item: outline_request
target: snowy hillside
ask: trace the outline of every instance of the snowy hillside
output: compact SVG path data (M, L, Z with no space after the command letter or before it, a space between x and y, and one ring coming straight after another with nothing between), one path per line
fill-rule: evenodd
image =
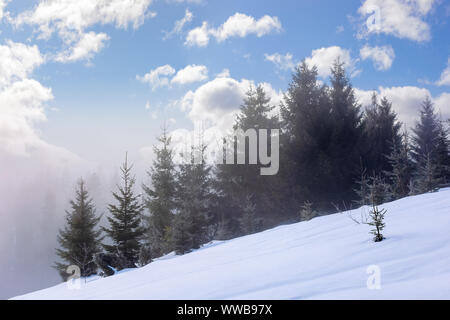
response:
M214 242L195 252L182 256L169 255L142 268L102 279L90 279L77 290L69 290L64 283L57 286L15 298L18 299L450 299L450 188L435 193L411 197L384 205L387 210L385 235L387 239L380 243L371 242L370 226L356 223L349 218L350 214L359 221L369 208L363 208L344 213L317 218L307 222L283 226L256 234L224 242ZM366 283L369 276L366 269L372 265L379 266L381 273L381 290L369 290Z

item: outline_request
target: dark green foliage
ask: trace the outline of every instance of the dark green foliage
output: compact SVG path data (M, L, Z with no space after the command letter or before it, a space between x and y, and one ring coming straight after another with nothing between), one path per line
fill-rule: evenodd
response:
M437 167L438 172L438 176L442 178L443 183L450 183L450 150L449 131L442 122L439 122L439 134L437 139L436 152L436 161L438 168Z
M436 164L436 150L439 138L439 121L435 112L434 107L428 95L423 102L420 112L420 119L413 130L412 145L412 157L417 167L424 166L429 157L432 164Z
M245 200L245 201L242 206L243 213L241 218L240 221L240 228L242 233L246 235L254 233L259 229L260 220L257 216L256 211L256 205L253 203L252 198L249 194Z
M122 180L122 185L117 187L119 192L113 192L113 196L118 204L111 204L107 207L112 217L108 217L109 228L102 228L112 241L112 245L104 245L105 250L112 255L119 255L123 257L124 264L113 266L118 270L126 268L134 268L138 262L139 258L140 244L140 240L143 235L145 230L141 225L141 213L143 209L141 204L139 195L136 195L133 190L135 183L135 177L131 175L132 166L128 165L127 155L121 168Z
M193 234L191 233L193 230L193 223L191 218L188 212L179 212L175 217L173 231L174 229L173 238L174 236L173 242L175 253L178 255L182 255L191 251L193 247Z
M392 170L392 164L386 157L392 152L392 145L396 146L400 146L402 137L400 133L401 123L398 122L396 113L392 109L392 105L384 96L379 103L375 92L372 97L372 105L366 108L364 119L364 138L367 142L365 144L364 165L369 175L378 175L383 174L383 172Z
M97 267L94 261L94 256L101 251L101 230L95 230L100 218L95 215L95 208L93 203L86 188L84 181L80 179L74 200L70 202L71 210L66 212L66 226L59 231L58 240L61 248L56 250L57 254L64 262L55 264L55 267L65 281L69 275L65 272L68 266L75 265L79 267L81 272L81 277L87 277L96 273Z
M257 131L256 141L257 145L256 149L258 156L255 164L249 164L249 148L247 139L245 154L245 164L218 164L214 173L216 179L214 186L217 192L214 196L217 206L214 211L216 222L219 226L218 231L222 237L231 237L240 235L244 232L241 223L241 219L245 213L247 196L252 193L252 200L255 206L255 218L263 228L274 226L282 219L285 211L284 205L289 197L281 191L281 181L279 176L263 176L259 173L262 166L259 156L259 136ZM280 128L278 117L272 114L274 107L269 104L270 100L262 87L258 85L257 89L250 88L246 95L244 102L236 119L234 130L241 130L245 132L250 129L262 129L271 130ZM238 152L236 145L230 145L234 150ZM270 141L268 141L268 150L270 150Z
M372 229L370 233L374 235L374 239L373 237L374 242L380 242L385 239L385 238L382 233L383 230L385 226L384 219L384 217L386 213L386 209L382 209L380 210L377 205L373 204L372 210L370 211L369 215L371 220L368 224L374 227L374 229Z
M171 251L172 247L171 243L172 233L171 229L173 221L175 205L175 189L176 185L175 174L175 167L173 161L173 153L171 147L171 140L167 133L166 127L158 139L160 146L154 147L154 152L156 156L149 174L152 186L143 186L145 194L145 204L150 214L147 218L147 235L146 233L147 242L151 247L154 257L158 257Z
M198 249L203 244L209 240L207 235L208 215L210 208L211 187L210 180L210 166L206 165L205 152L206 146L201 142L199 146L191 148L190 159L185 163L179 166L179 171L177 176L176 203L177 212L174 225L174 237L173 242L175 250L177 254L183 254L192 249Z
M308 67L305 61L301 64L293 78L281 109L286 138L286 162L290 164L291 187L295 190L299 204L308 199L312 200L320 210L331 211L334 203L349 203L356 198L354 192L357 168L359 167L361 157L360 146L362 139L363 130L360 107L356 101L353 89L347 77L342 63L338 59L332 67L331 87L319 86L317 79L317 69Z
M412 162L410 158L410 150L409 146L408 135L406 131L402 134L402 139L398 145L395 141L392 144L392 151L387 157L392 169L384 172L388 178L391 184L392 196L393 199L399 199L408 196L410 192L410 185L413 173L413 166Z

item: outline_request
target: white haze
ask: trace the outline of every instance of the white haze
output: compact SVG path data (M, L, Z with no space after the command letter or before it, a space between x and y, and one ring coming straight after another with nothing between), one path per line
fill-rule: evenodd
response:
M89 192L95 203L98 214L104 214L100 225L105 225L107 212L107 204L112 201L111 191L115 189L120 179L119 167L123 159L110 159L109 163L95 164L78 161L62 163L56 163L45 158L10 155L0 152L0 299L4 299L59 283L61 280L57 271L51 267L58 258L55 253L55 249L58 245L57 240L58 229L64 226L65 218L65 210L70 209L69 201L74 198L75 189L77 181L82 176L86 182ZM137 156L133 159L130 155L130 160L136 163L134 171L136 175L136 191L141 192L141 183L148 183L146 172L148 162Z

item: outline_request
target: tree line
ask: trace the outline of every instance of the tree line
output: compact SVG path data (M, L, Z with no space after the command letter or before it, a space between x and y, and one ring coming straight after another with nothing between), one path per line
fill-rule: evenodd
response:
M409 132L399 121L390 101L373 93L371 104L363 108L358 102L342 62L337 59L332 67L329 85L319 82L317 68L309 66L304 62L297 68L276 114L262 86L249 89L234 123L234 130L260 129L280 130L280 166L278 174L273 176L262 176L259 169L264 166L258 159L256 165L223 164L209 165L206 159L206 146L202 141L191 148L200 156L201 162L190 158L182 164L175 164L170 136L165 127L154 148L155 158L148 173L151 184L142 186L143 196L138 195L135 190L135 178L127 157L121 167L121 183L113 194L116 203L108 206L108 227L98 227L100 217L82 179L78 184L75 197L66 213L66 226L59 231L57 253L63 261L54 265L64 279L68 277L66 270L69 265L78 265L82 277L96 274L100 268L103 275L111 275L117 270L142 266L168 253L185 254L214 239L224 240L261 231L282 224L308 220L316 216L364 205L376 205L411 195L434 191L442 184L450 183L450 146L448 129L435 110L430 97L424 97L415 127Z

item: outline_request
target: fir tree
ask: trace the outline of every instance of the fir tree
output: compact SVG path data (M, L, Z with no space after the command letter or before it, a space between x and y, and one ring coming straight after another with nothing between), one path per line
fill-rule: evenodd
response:
M256 206L253 202L250 195L247 195L242 209L243 210L243 214L240 220L240 226L242 234L245 235L251 234L257 231L259 223L258 218L256 214Z
M173 161L173 152L171 148L171 140L165 127L162 134L158 139L161 146L154 147L154 152L156 156L149 174L152 186L143 186L145 194L145 204L150 214L147 218L147 244L150 245L154 257L158 257L172 250L171 240L172 236L172 231L171 229L173 221L175 205L175 189L176 185L175 174L175 167Z
M198 249L203 244L209 240L207 236L207 230L208 216L210 208L210 195L211 191L210 182L210 168L206 163L205 153L206 147L203 143L203 136L200 139L198 147L192 146L190 156L186 163L180 165L177 182L176 202L177 212L174 227L174 242L175 250L181 254L191 249Z
M372 97L372 105L367 108L364 117L364 132L367 143L364 144L367 150L364 157L365 161L365 167L370 175L379 175L386 171L392 171L392 165L386 157L391 153L392 145L399 146L402 138L400 133L401 123L398 122L396 113L392 109L392 105L384 96L379 103L375 92Z
M438 128L439 132L437 140L436 151L436 161L438 168L438 175L441 179L443 183L450 183L450 142L448 137L449 135L449 130L445 128L444 124L440 121Z
M191 232L193 229L193 223L191 218L187 212L182 211L176 215L174 219L174 225L173 229L174 231L173 236L173 240L174 250L177 255L182 255L191 251L193 247L193 235Z
M285 212L283 205L280 180L278 176L261 176L260 170L263 166L259 158L259 137L257 130L256 149L257 158L255 164L250 164L249 157L249 147L246 143L245 158L245 164L218 164L214 173L216 181L214 186L217 192L216 197L218 207L214 209L215 219L221 221L220 226L229 230L220 230L221 234L239 235L242 231L240 222L244 212L247 194L252 194L253 201L255 208L256 219L261 222L263 228L272 226L280 220L281 213ZM262 87L258 86L255 90L252 86L247 92L233 128L245 132L250 129L262 129L271 130L281 128L277 115L272 115L274 106L270 105L270 99ZM229 144L236 154L240 152L234 142ZM270 150L270 142L268 142L268 150Z
M420 119L413 130L412 145L412 157L417 167L424 167L429 159L433 165L437 164L436 148L438 144L439 136L439 123L433 104L428 96L423 102L420 112Z
M442 181L442 178L439 177L439 168L433 161L431 155L427 155L425 162L421 161L419 166L417 170L415 184L416 193L420 194L435 191L438 189L439 185Z
M371 220L368 224L374 227L374 229L372 229L370 233L374 235L374 239L373 237L374 242L380 242L385 239L385 238L382 233L383 230L385 226L384 219L384 217L387 211L384 209L380 210L376 204L375 206L375 201L373 201L373 207L369 214Z
M387 159L390 163L392 168L390 171L386 171L383 173L387 176L391 183L392 197L394 199L399 199L408 196L410 192L410 185L412 177L413 171L413 166L411 162L410 156L410 152L408 136L407 132L405 131L402 136L402 141L398 145L394 140L392 143L392 149L391 153L387 157Z
M124 265L116 266L119 270L125 268L134 268L138 262L140 249L140 240L144 232L141 222L141 218L142 206L140 202L140 197L134 193L133 188L135 184L135 178L132 174L132 165L129 167L127 154L125 160L121 168L122 180L122 185L117 187L119 191L112 193L118 204L111 204L107 207L112 216L108 218L110 229L104 228L103 229L112 241L112 245L104 245L105 250L109 253L116 256L121 255L124 259Z
M65 281L69 275L66 272L68 266L75 265L79 267L81 272L81 277L86 277L95 274L97 269L96 265L94 261L94 256L101 251L101 230L96 230L96 227L101 217L96 215L94 205L85 186L84 180L80 179L76 193L75 200L70 201L71 210L66 212L66 226L59 231L58 240L61 248L56 250L58 256L65 262L56 262L55 267Z

